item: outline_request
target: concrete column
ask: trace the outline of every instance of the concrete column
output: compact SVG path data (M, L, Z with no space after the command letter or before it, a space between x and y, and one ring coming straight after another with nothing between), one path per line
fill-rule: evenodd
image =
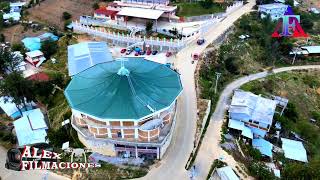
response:
M160 159L160 147L157 147L157 159L161 160Z
M139 138L138 133L138 128L135 128L134 131L134 135L135 139L138 139ZM134 126L138 126L138 122L135 121L134 124Z
M109 128L107 128L108 138L112 138L111 129ZM108 120L106 123L107 126L110 126L110 124Z
M137 159L138 157L138 150L136 145L135 147L135 155Z
M123 139L124 137L124 131L121 127L121 133ZM123 123L124 122L120 121L120 126L123 127Z

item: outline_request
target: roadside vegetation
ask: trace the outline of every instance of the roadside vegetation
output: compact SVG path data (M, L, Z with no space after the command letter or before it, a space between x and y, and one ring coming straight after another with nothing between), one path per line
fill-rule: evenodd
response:
M226 3L218 4L220 3L214 3L213 1L209 0L204 0L206 1L202 1L192 2L193 3L188 2L178 3L177 5L178 7L177 16L187 17L192 16L196 16L208 14L220 13L225 11L226 7Z
M301 15L301 23L302 27L310 36L309 40L304 39L282 38L272 38L271 35L275 29L277 22L273 22L268 18L262 20L257 12L253 12L243 16L235 23L232 34L228 36L224 43L218 47L210 46L203 56L199 74L199 80L200 98L208 99L212 99L212 111L214 109L219 97L220 93L228 83L238 78L263 71L270 71L274 68L292 65L293 57L288 54L294 47L310 45L319 45L320 43L318 35L320 30L319 28L320 20L319 15L314 15L294 8L295 13ZM287 78L282 79L284 75L278 77L277 75L271 76L271 83L267 77L264 84L259 81L255 81L250 87L244 86L244 89L259 94L263 94L268 93L288 97L290 102L284 116L278 119L283 125L286 132L294 131L306 139L306 143L308 154L311 158L309 164L305 164L288 161L282 156L277 157L279 161L284 163L281 176L285 179L315 179L320 176L314 171L319 168L319 151L315 150L319 148L319 120L314 124L309 122L310 117L315 120L319 118L320 107L319 95L314 91L318 90L319 74L306 73L296 74L294 73ZM249 159L244 157L239 153L235 159L245 164L250 175L260 179L274 179L276 178L261 161L261 154L252 148L240 143L243 152ZM320 58L315 56L303 57L297 56L293 65L320 64ZM217 94L214 93L216 78L216 73L221 73L218 83ZM281 87L287 94L281 94L278 88ZM295 83L286 85L286 81L296 81ZM239 38L242 34L246 38ZM313 91L312 95L307 93ZM294 95L287 95L294 92Z
M301 71L295 72L287 72L275 75L268 76L267 78L261 80L257 80L244 85L241 89L266 96L273 95L277 95L285 97L289 99L289 103L287 108L285 111L283 116L276 116L275 120L280 121L282 125L281 136L290 136L292 131L298 134L304 140L303 143L307 151L309 162L305 164L289 160L278 154L274 158L283 163L282 177L285 179L317 179L320 175L320 151L320 121L319 117L320 113L320 71ZM270 132L276 132L272 128ZM316 121L310 121L310 119L314 119Z

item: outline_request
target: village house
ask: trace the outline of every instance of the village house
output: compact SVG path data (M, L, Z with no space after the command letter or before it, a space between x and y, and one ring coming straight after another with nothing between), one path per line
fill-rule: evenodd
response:
M4 96L0 97L0 107L5 114L9 117L13 119L17 119L21 117L23 115L20 113L25 111L32 110L35 106L36 108L36 104L33 102L27 103L26 101L26 107L23 106L25 105L17 105L17 104L13 102L13 98L11 97Z
M228 111L229 113L229 122L228 126L233 129L241 130L243 135L252 139L252 134L258 136L264 137L267 132L269 132L273 122L273 117L276 112L277 105L282 106L282 111L281 109L279 113L281 114L286 106L286 104L280 104L283 102L278 99L268 99L254 94L250 92L246 92L238 89L234 91L234 94L232 98L231 104Z
M240 180L240 178L238 177L230 166L227 166L223 167L215 169L213 175L208 179L211 180Z
M47 59L43 56L45 55L39 50L34 50L36 51L27 52L26 55L26 60L33 65L37 67L38 67Z
M78 133L80 141L86 146L94 151L104 155L124 157L140 157L149 156L159 159L162 157L170 143L172 134L173 127L175 123L175 111L176 101L182 90L179 74L163 64L158 63L146 60L141 57L134 57L130 58L122 58L93 65L84 63L88 68L72 76L72 80L65 90L65 96L72 110L71 124ZM87 52L94 55L95 48L87 48ZM104 54L96 54L95 56L91 56L91 60L98 58Z
M287 10L288 6L284 4L280 3L273 3L271 4L267 4L259 5L258 11L260 14L261 18L264 18L268 15L270 15L270 18L273 20L277 20L283 16Z
M108 62L113 60L111 53L108 51L108 47L106 43L104 42L83 42L81 43L76 44L69 46L68 47L68 68L69 76L72 76L77 74L88 68L100 63Z
M292 55L296 55L309 56L320 56L320 46L303 46L298 48L297 48L293 50L288 54Z
M46 129L47 131L48 127L45 121L44 116L39 108L31 110L27 111L26 111L22 113L22 117L17 120L13 122L14 126L14 130L17 137L19 147L20 146L37 144L38 143L47 143L46 138L47 134Z

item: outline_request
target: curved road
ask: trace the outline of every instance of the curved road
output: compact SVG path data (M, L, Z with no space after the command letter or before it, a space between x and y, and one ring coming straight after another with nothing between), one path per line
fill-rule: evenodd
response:
M215 111L211 117L209 125L201 146L198 153L195 163L196 167L199 171L197 173L196 179L204 180L208 175L211 164L214 160L223 156L223 159L231 166L232 166L234 170L238 170L235 167L237 164L232 157L219 147L221 126L222 124L227 107L227 103L232 94L234 90L247 83L251 81L266 77L266 76L287 71L297 70L316 69L320 69L320 65L306 65L304 66L296 66L286 67L274 69L272 73L268 73L267 71L243 77L238 79L227 85L221 94L217 103ZM239 173L238 174L244 179L243 175Z

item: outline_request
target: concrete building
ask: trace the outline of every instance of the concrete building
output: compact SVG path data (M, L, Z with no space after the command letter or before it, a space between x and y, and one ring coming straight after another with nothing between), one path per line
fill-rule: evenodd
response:
M213 175L208 179L210 180L240 180L240 178L238 177L230 166L226 166L224 167L218 168L214 171Z
M275 100L265 98L254 94L250 92L246 92L241 90L236 90L233 95L231 104L229 108L229 127L231 127L232 129L231 122L238 121L242 122L245 126L250 128L253 134L258 135L264 137L267 132L269 131L273 121L273 117L275 113L278 102Z
M287 10L288 6L284 4L280 3L271 3L273 4L269 4L259 5L258 11L259 11L261 18L265 18L268 15L270 15L270 18L273 20L277 20L283 16Z
M71 81L65 91L65 95L72 110L71 124L78 133L80 141L86 146L94 151L104 155L126 157L136 157L151 156L158 159L162 157L170 143L173 129L175 122L175 115L176 101L182 90L179 74L162 64L146 60L143 58L125 58L97 64L73 76Z
M45 55L39 50L34 50L36 51L27 52L26 55L26 60L33 65L37 67L38 67L47 59L43 56Z

